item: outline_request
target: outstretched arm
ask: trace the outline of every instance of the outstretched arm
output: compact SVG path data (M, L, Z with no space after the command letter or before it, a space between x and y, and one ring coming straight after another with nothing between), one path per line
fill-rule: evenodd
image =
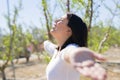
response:
M106 80L107 74L104 68L99 64L95 62L95 58L96 59L104 61L106 59L104 57L99 54L97 54L91 50L87 48L78 48L73 50L71 50L73 51L68 54L64 55L64 59L68 62L71 63L72 66L79 72L83 75L91 78L94 80Z
M57 45L54 44L47 40L45 41L44 42L44 47L45 51L47 51L51 57L52 56L54 55L55 48L56 50Z

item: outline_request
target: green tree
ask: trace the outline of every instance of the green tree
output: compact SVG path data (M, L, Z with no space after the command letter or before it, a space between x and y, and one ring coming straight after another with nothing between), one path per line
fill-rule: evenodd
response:
M41 2L43 9L43 11L46 23L45 22L46 25L48 36L49 39L52 40L52 37L50 33L50 29L52 26L52 14L51 14L49 9L48 8L48 4L46 0L42 0L42 4Z
M18 16L18 13L21 8L21 2L17 8L15 5L14 9L14 13L12 21L10 18L9 2L9 0L7 0L8 14L6 18L8 22L8 27L10 31L10 35L9 33L8 36L4 36L4 38L2 40L2 48L4 45L4 50L3 48L1 52L0 53L1 60L3 61L3 62L0 67L0 71L2 72L2 79L5 80L6 80L5 70L7 66L9 61L11 61L13 67L14 69L14 65L12 59L14 58L13 56L14 50L13 51L14 47L15 42L14 44L16 32L16 20ZM13 74L15 78L15 72L13 68L13 70L14 74Z

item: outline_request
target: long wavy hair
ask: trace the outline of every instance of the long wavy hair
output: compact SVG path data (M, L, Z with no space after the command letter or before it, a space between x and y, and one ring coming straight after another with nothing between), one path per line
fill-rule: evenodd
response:
M68 25L68 27L70 27L72 31L72 35L69 37L61 48L61 49L65 48L68 44L73 44L71 43L78 45L80 47L87 47L87 42L88 32L86 24L84 23L80 17L72 13L67 13Z

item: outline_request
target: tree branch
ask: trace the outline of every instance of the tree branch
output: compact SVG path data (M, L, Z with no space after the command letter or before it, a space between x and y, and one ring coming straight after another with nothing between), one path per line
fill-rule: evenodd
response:
M90 31L92 22L93 12L93 0L91 0L90 9L90 19L89 20L88 31Z

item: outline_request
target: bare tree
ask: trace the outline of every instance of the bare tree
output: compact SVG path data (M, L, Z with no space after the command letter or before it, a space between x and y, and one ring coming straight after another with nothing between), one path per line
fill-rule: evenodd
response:
M66 7L67 5L67 12L70 12L70 0L67 0Z
M48 37L51 41L52 39L52 37L50 33L50 26L52 26L48 23L50 23L49 17L50 19L50 14L48 10L47 0L46 2L46 0L42 0L43 11L44 13L46 24L46 26L48 34Z
M93 14L93 0L90 0L90 16L88 28L88 31L90 31L92 22Z
M110 34L110 32L114 18L116 17L114 16L119 16L120 12L118 5L119 7L120 5L119 4L120 2L119 1L115 2L117 1L113 1L113 2L116 6L115 10L113 10L110 8L105 4L104 5L107 10L112 14L112 17L109 22L109 26L108 30L107 30L105 35L99 44L98 51L98 52L102 52L101 51L104 45L105 41L107 41L108 38Z

